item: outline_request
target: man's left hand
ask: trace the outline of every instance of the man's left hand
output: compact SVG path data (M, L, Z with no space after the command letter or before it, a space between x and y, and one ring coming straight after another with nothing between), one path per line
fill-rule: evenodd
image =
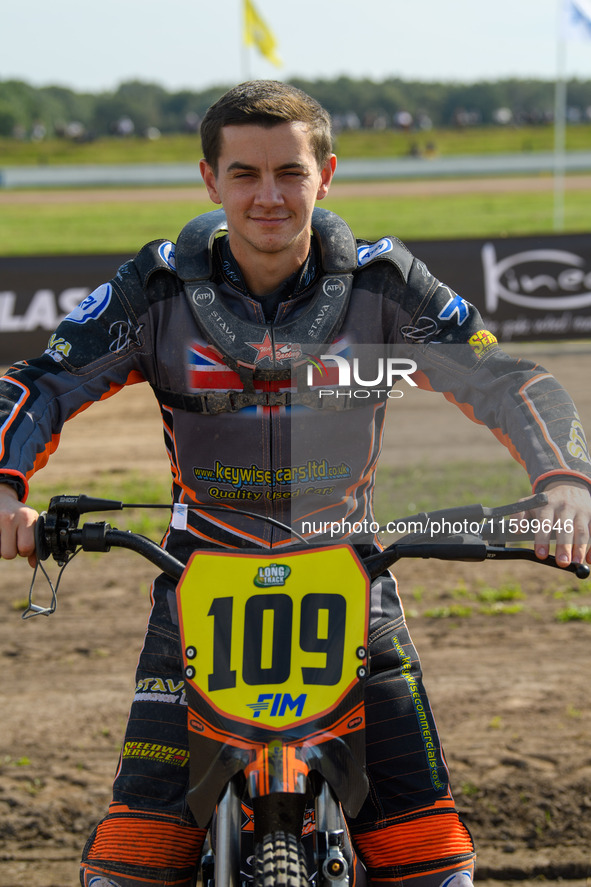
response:
M549 553L552 528L555 528L556 548L555 556L557 564L562 567L566 567L572 562L582 564L586 561L591 564L591 550L589 546L591 535L591 493L588 486L577 482L558 481L547 486L544 491L548 498L547 504L528 514L539 520L541 529L535 534L535 551L538 558L545 559Z

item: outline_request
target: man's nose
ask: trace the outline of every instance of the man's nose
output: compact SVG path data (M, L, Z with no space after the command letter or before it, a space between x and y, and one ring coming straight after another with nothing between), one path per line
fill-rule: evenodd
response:
M258 203L266 205L276 205L283 202L282 194L274 177L270 176L265 176L260 180L256 199Z

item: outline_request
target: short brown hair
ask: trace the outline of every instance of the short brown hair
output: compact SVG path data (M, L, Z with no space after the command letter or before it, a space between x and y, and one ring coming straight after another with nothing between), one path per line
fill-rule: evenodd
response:
M300 122L309 126L311 143L319 168L323 168L332 152L332 134L329 114L317 101L301 90L288 84L271 80L256 80L242 83L232 88L208 109L201 124L200 132L204 157L216 174L221 149L222 127L230 125L255 125L269 128L285 122Z

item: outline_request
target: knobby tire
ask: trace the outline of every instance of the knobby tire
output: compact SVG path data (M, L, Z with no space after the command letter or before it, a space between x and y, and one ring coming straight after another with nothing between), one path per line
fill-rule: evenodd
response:
M262 842L256 843L253 862L254 878L253 883L255 887L307 887L308 882L305 852L300 841L295 835L289 832L282 831L267 834Z

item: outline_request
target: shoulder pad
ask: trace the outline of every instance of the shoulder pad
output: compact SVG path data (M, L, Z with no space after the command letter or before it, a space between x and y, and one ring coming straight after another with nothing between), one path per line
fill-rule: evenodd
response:
M390 261L396 268L406 283L415 257L398 238L391 236L386 236L375 242L357 241L357 248L358 268L379 261Z
M205 281L210 279L213 274L212 245L217 234L222 231L227 231L225 211L221 209L208 212L196 217L188 222L181 231L177 239L176 254L176 264L178 276L185 282Z
M353 234L346 222L333 212L316 207L312 215L312 228L318 239L320 245L322 266L325 273L333 274L352 273L356 266L356 242Z
M172 273L176 273L175 255L175 246L170 240L156 240L145 245L139 252L133 261L139 275L142 285L145 286L152 274L158 271L164 270Z

